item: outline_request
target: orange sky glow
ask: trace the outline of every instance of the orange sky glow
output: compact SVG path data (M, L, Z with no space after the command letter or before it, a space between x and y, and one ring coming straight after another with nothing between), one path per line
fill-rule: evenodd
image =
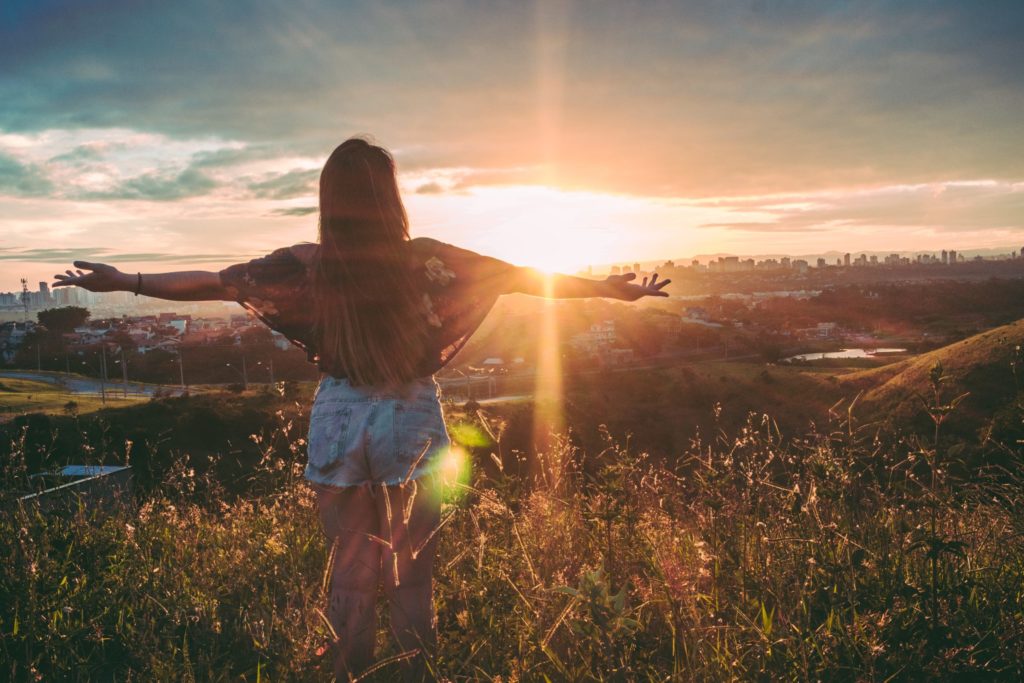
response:
M414 235L427 235L524 265L573 273L590 265L653 263L705 254L808 255L827 252L1019 249L1024 245L1024 85L1021 6L996 3L586 3L558 0L508 4L304 2L294 6L181 3L88 12L67 1L11 4L0 24L0 291L15 290L22 276L34 287L77 259L111 262L129 272L223 267L316 236L316 182L319 168L334 146L349 135L368 134L395 154Z

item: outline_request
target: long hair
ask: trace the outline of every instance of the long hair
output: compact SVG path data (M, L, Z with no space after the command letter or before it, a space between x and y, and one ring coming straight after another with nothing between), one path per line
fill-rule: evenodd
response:
M359 385L399 384L414 379L425 352L426 322L421 312L422 296L414 286L406 243L409 239L407 215L399 194L393 159L386 150L355 137L339 145L329 157L320 176L319 250L313 268L314 329L322 369L330 374L347 377L351 383Z

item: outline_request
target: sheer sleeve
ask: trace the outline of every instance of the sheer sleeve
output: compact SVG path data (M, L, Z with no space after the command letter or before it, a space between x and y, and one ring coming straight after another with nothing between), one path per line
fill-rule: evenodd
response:
M222 285L233 299L270 327L288 337L292 342L311 353L312 308L309 304L309 284L306 266L287 246L247 262L235 264L218 272Z
M442 366L449 362L468 340L502 294L511 293L525 269L495 258L431 239L419 238L417 242L422 260L427 287L424 303L428 320L435 329L438 365Z
M290 248L284 247L262 257L230 266L219 273L222 284L234 300L241 304L260 302L271 304L283 294L301 284L304 274L304 267L291 252Z

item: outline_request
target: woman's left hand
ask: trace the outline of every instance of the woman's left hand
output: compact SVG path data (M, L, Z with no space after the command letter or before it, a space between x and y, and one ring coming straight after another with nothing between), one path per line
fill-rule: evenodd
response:
M94 292L129 291L131 287L131 278L114 267L106 264L81 261L74 261L75 271L66 270L64 274L55 274L53 287L70 286L76 286ZM91 272L85 273L83 269Z
M671 279L664 279L659 281L656 273L644 278L640 285L630 283L636 278L636 273L627 273L620 275L610 275L604 281L610 292L608 296L626 301L635 301L646 296L668 297L669 293L662 291L664 287L670 283Z

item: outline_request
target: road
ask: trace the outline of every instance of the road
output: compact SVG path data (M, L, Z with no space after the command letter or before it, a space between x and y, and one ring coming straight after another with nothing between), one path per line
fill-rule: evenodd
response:
M0 378L22 379L43 382L53 385L71 393L99 395L102 389L102 384L99 380L79 375L61 373L30 371L11 371L5 370L0 372ZM145 396L152 397L159 390L165 395L178 395L182 392L180 387L138 383L129 381L127 385L128 395ZM107 395L118 395L123 394L125 387L124 383L117 381L107 381L106 386Z

